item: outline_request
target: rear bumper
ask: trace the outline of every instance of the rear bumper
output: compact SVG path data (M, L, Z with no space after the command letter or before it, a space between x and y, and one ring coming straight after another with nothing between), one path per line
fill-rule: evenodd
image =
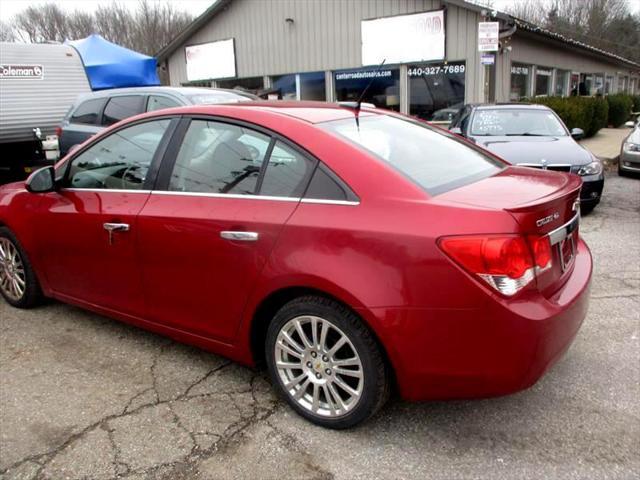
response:
M491 296L486 304L477 309L447 310L395 308L381 308L372 310L377 322L386 331L380 332L394 367L401 395L408 400L423 400L488 397L512 393L530 387L558 360L571 344L587 313L592 261L588 246L580 239L572 274L565 284L549 299L537 292L511 301Z

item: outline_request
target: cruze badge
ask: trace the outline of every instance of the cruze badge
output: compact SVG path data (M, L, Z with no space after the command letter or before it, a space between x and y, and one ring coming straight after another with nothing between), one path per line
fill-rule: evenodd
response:
M536 220L536 225L539 227L543 226L553 221L558 219L560 216L558 212L554 212L554 213L548 216Z

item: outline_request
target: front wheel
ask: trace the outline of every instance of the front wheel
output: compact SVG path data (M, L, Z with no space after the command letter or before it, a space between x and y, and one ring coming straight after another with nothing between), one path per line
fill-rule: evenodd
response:
M296 412L316 424L326 427L338 429L351 427L374 415L387 400L389 393L389 373L382 352L372 333L362 321L351 311L335 301L321 297L306 296L291 301L280 309L269 326L265 345L268 368L274 385Z
M30 308L40 303L42 296L41 290L36 276L27 257L26 253L13 233L5 227L0 227L0 293L9 304L19 308Z

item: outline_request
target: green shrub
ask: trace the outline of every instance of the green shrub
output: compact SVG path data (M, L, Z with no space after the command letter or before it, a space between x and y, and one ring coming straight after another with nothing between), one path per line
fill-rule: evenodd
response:
M629 118L634 105L633 99L630 95L624 94L607 95L607 101L609 105L608 123L616 128L624 124Z
M563 121L569 129L578 128L582 129L587 137L595 135L600 128L606 127L607 123L609 105L605 99L597 97L539 97L531 100L532 103L541 104L545 105L552 109Z
M640 112L640 95L635 95L632 97L633 101L633 112Z

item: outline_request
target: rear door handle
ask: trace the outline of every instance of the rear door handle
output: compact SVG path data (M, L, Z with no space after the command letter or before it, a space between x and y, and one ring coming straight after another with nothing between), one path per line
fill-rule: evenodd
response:
M259 236L258 232L234 231L220 231L220 237L227 240L238 241L253 242L258 240Z
M112 245L113 243L113 232L128 232L130 229L130 225L123 223L104 223L103 228L108 232L109 238L109 244Z

